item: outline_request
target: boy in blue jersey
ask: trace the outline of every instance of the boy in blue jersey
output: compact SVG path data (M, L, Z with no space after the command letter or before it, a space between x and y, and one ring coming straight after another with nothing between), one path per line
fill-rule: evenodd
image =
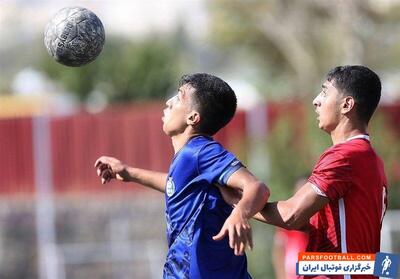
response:
M163 278L239 278L250 278L247 269L247 261L244 252L247 247L253 247L249 219L264 206L269 196L269 189L248 171L235 157L211 137L231 120L236 110L236 95L228 84L219 78L208 74L194 74L182 76L177 94L166 102L163 119L163 130L171 138L175 154L168 173L163 173L130 167L115 158L103 156L96 161L95 166L103 184L113 179L129 182L135 182L165 193L166 206L167 235L169 248L163 272ZM222 187L228 187L242 191L242 197L234 209L224 201L219 190L215 185Z

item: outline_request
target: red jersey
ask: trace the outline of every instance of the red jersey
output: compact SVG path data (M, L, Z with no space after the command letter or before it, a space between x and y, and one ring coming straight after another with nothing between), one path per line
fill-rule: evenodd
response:
M312 252L366 253L375 253L380 251L380 233L382 221L387 205L387 182L382 161L371 146L367 135L353 137L345 142L334 145L323 153L314 168L309 181L331 201L310 218L310 230L307 251ZM373 276L365 276L345 275L345 278L377 278ZM344 278L342 276L321 277L323 278Z

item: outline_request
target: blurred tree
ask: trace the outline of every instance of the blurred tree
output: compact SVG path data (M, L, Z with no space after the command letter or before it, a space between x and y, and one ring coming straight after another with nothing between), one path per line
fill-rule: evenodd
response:
M309 174L312 167L312 162L306 159L309 157L307 150L303 147L302 143L304 135L296 134L295 124L289 117L280 118L270 133L267 141L269 159L271 163L270 166L270 176L267 181L267 183L271 189L272 199L273 200L287 199L293 191L294 184L297 178L305 174Z
M179 72L179 59L178 50L175 46L172 40L150 38L140 42L134 42L120 38L110 37L107 40L103 50L99 57L93 62L83 67L66 67L55 62L47 56L39 61L40 67L48 76L62 84L66 90L77 94L82 101L86 100L89 95L94 91L98 91L107 96L110 102L122 102L132 100L137 100L160 99L165 98L170 91L177 86L177 80Z
M329 146L329 136L324 134L315 127L315 117L312 110L309 105L298 101L289 106L283 108L284 113L278 118L268 135L267 143L267 147L270 164L270 176L267 180L267 184L271 187L272 199L274 200L287 198L292 194L295 183L300 177L308 176L320 154L325 148Z
M393 4L390 9L381 8L385 5L379 1L343 0L334 2L327 0L307 0L303 1L289 0L252 1L228 0L209 1L209 6L212 17L212 40L228 51L232 52L245 48L249 53L258 55L265 71L262 78L267 83L287 83L288 87L276 87L285 92L268 92L270 97L273 93L281 97L287 94L306 95L315 90L315 86L321 79L321 74L338 64L366 64L379 71L396 69L393 63L400 59L400 32L393 32L400 28L395 23L400 19L400 6Z
M384 161L385 170L388 180L389 191L388 198L388 207L391 209L400 209L400 165L399 161L400 155L400 144L398 135L398 131L394 131L393 127L387 124L391 122L386 119L386 115L379 110L377 114L372 120L370 126L372 144Z

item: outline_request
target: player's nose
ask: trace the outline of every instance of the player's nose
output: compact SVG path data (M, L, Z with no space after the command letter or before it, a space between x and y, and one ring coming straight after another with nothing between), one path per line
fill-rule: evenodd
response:
M170 98L166 101L165 105L168 107L170 107L171 106L173 97L171 98Z
M315 97L312 102L313 106L316 107L320 105L319 98L318 99L319 96L319 95Z
M171 108L176 101L177 99L177 95L174 96L170 98L166 101L166 106L169 108Z

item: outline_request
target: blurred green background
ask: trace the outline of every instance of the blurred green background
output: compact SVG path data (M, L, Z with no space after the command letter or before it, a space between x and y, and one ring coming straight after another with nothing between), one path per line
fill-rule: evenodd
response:
M242 160L272 189L272 200L287 198L293 191L293 186L297 178L309 173L321 152L331 144L329 136L318 130L311 101L319 91L326 72L335 65L360 64L369 66L380 75L383 85L381 106L390 107L399 115L400 101L400 0L352 0L344 1L314 0L284 0L248 1L221 0L165 1L78 1L2 0L0 6L0 117L7 119L28 117L50 111L54 115L71 115L82 110L94 115L114 106L164 101L176 90L178 78L185 73L206 72L216 74L230 83L238 96L240 109L250 113L260 104L295 104L302 113L301 121L283 112L272 127L268 127L265 133L249 135L237 146L231 146ZM43 42L44 26L54 13L66 6L83 6L95 12L103 22L107 34L103 51L95 61L83 67L71 68L58 64L47 54ZM380 108L371 123L370 131L373 144L384 160L390 185L389 209L400 209L400 131L398 122L391 120ZM249 253L249 265L253 278L274 278L270 253L274 228L254 222L255 250ZM1 220L2 232L10 229L6 212L29 218L33 201L28 199L14 209L10 203L14 197L3 196L0 202L4 209ZM26 268L26 272L19 275L4 266L13 264L0 255L0 278L39 278L36 265ZM83 278L82 273L66 273L72 278ZM125 278L126 274L108 273L117 278ZM67 209L70 201L66 199L59 202ZM158 199L162 206L162 198L145 195L150 200ZM162 222L162 209L154 218ZM21 255L14 257L16 262L27 259ZM84 278L100 278L98 273ZM163 240L162 225L158 237ZM30 261L38 261L34 252ZM28 239L22 235L17 242ZM64 214L59 207L57 216ZM112 212L119 210L110 207Z

